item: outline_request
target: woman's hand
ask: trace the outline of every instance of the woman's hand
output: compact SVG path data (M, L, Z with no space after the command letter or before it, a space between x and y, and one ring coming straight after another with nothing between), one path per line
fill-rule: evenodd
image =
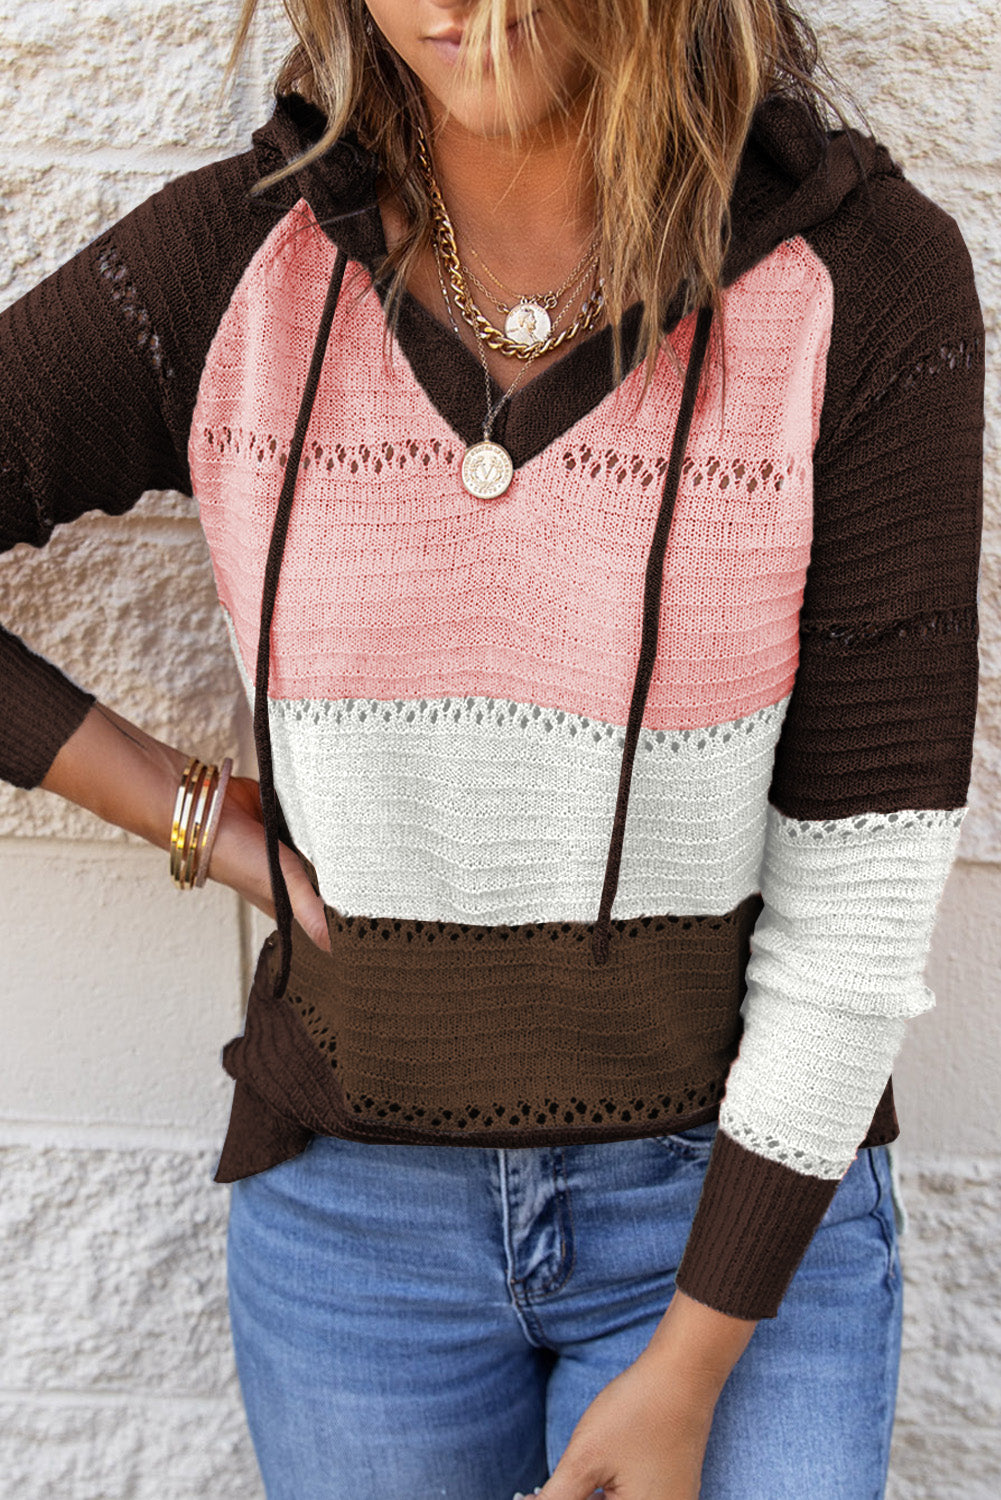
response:
M249 902L274 920L276 914L272 897L258 781L245 777L231 777L227 786L220 825L208 867L209 878L230 886ZM330 952L330 942L322 899L315 892L299 856L285 844L279 844L279 856L295 919L315 944L324 951Z
M755 1330L756 1322L731 1316L701 1304L677 1289L648 1346L637 1360L601 1390L581 1417L554 1472L541 1491L538 1500L589 1500L597 1489L613 1500L698 1500L705 1451L719 1394Z
M633 1364L606 1385L583 1414L558 1465L537 1500L588 1500L596 1489L617 1500L698 1500L702 1466L715 1406L715 1397L686 1390L683 1377L676 1379L648 1348Z
M168 849L178 784L188 758L184 752L160 741L101 703L94 703L74 733L62 746L40 785L161 848ZM274 920L274 915L258 782L252 778L231 777L226 791L221 820L209 864L208 876L229 886ZM323 907L296 852L281 844L279 855L295 918L319 949L331 951Z

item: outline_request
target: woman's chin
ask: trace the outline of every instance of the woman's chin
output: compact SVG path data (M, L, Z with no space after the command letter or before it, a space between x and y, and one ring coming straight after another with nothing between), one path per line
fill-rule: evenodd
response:
M506 111L490 74L476 89L437 89L426 81L425 92L434 123L460 128L467 134L490 140L533 135L549 123L566 118L566 105L548 89L540 87L525 90L514 102L513 116Z

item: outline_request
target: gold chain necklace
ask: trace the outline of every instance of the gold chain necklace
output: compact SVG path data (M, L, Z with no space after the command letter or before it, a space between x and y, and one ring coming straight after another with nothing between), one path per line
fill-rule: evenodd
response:
M573 324L554 334L547 310L533 303L520 302L508 316L504 333L497 329L486 319L473 300L466 284L454 239L454 233L442 206L441 218L435 213L438 248L447 270L461 315L483 343L506 356L525 360L537 353L551 352L590 328L598 318L604 305L601 279L584 304Z
M476 275L467 264L462 269L464 278L473 283L506 316L511 327L506 327L507 336L517 337L518 327L527 320L525 316L531 312L537 338L541 338L540 325L544 327L545 334L549 333L557 320L551 318L547 326L541 315L552 313L569 284L569 279L559 291L530 296L514 294L516 299L514 303L503 303ZM594 256L583 268L583 273L569 293L568 303L572 303L574 297L596 267L598 256ZM579 264L574 274L582 268Z
M560 299L571 283L580 273L592 269L597 263L599 257L593 243L570 272L559 288L550 292L534 294L520 294L503 282L490 270L482 256L474 247L470 246L471 251L495 285L514 299L513 303L507 304L499 300L496 296L476 275L468 265L462 267L465 276L484 292L501 312L510 315L518 305L530 304L548 312L557 306Z
M506 492L510 485L514 470L513 462L506 448L492 440L491 434L494 421L501 407L515 389L527 371L532 360L538 356L538 348L532 351L529 359L495 405L492 404L490 372L480 341L476 340L476 349L483 368L486 394L486 409L482 440L468 448L462 460L461 477L466 491L479 499L489 500L498 498ZM438 245L435 241L434 250L438 278L450 323L457 338L462 339L453 314Z
M505 332L500 332L483 315L472 299L458 252L454 231L433 173L423 132L418 129L418 154L427 182L432 204L436 254L444 262L457 306L463 318L483 343L509 357L526 360L558 348L592 326L604 307L603 277L589 295L572 326L554 334L548 312L541 304L523 300L508 313Z

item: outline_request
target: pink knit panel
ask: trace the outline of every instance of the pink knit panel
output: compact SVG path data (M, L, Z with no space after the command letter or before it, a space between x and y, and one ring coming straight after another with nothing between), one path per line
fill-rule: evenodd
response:
M624 725L639 651L644 573L680 398L681 377L664 350L653 387L639 406L640 369L537 458L520 468L504 498L484 503L465 492L458 473L464 447L422 390L397 346L385 364L381 307L362 266L351 263L342 290L301 467L275 611L270 694L282 698L408 698L483 695L551 706ZM694 417L666 561L658 658L643 722L651 728L695 727L746 715L789 692L797 663L797 619L812 538L811 468L832 312L828 273L801 239L785 242L725 294L726 412L722 423L719 352L707 360L704 391ZM264 562L283 469L335 250L302 202L275 229L248 267L211 345L193 420L189 458L221 601L230 613L246 669L253 678ZM683 366L695 319L688 318L672 338Z

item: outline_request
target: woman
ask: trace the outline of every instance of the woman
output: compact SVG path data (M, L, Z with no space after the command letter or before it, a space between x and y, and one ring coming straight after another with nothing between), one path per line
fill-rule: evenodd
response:
M883 147L823 125L809 32L783 1L289 0L300 43L283 72L275 114L247 153L170 184L5 314L0 325L5 431L0 497L3 543L34 542L90 507L123 512L149 487L196 494L232 644L254 708L261 785L151 739L6 634L0 664L11 709L0 731L0 774L57 792L166 848L180 888L219 879L278 920L259 960L244 1031L223 1054L237 1088L216 1180L231 1182L230 1303L240 1380L269 1497L442 1496L497 1500L540 1486L546 1500L682 1500L883 1494L896 1389L902 1289L886 1145L898 1135L890 1074L907 1019L933 1002L920 973L966 802L975 701L983 330L967 254L953 222L906 183Z

